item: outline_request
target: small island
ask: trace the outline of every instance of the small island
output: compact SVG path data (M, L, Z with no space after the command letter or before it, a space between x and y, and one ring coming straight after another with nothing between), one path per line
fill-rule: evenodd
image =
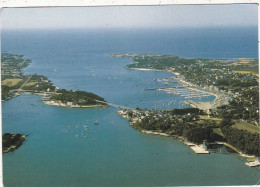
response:
M6 133L2 135L2 152L5 153L12 152L20 147L26 138L27 135L18 134L14 134Z

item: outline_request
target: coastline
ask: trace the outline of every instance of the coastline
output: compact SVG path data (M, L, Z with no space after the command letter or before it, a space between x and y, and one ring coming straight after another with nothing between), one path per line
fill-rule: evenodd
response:
M178 76L181 74L177 72L173 72L169 70L161 70L155 69L141 68L130 68L126 67L126 69L134 70L147 71L158 71L169 72L177 75Z
M152 69L144 68L130 68L126 67L126 69L134 70L145 71L165 71L163 70Z
M14 134L6 133L2 135L3 146L2 151L3 154L7 153L12 152L19 148L26 139L26 136L28 135L22 134L24 135L20 134ZM17 138L18 136L18 140Z
M154 135L158 135L168 137L169 137L171 136L165 133L161 133L152 131L145 130L141 130L142 133L150 134Z
M62 103L59 101L42 101L43 103L48 105L55 106L63 107L72 108L91 108L102 107L105 105L67 105L63 103Z
M184 80L182 79L184 78L180 78L179 82L183 85L187 86L188 89L200 92L206 93L212 95L216 97L213 102L197 102L189 100L190 101L184 101L184 103L189 105L195 108L198 108L205 111L211 109L216 108L224 103L228 100L228 95L225 94L215 90L214 92L209 90L205 90L204 88L197 86L196 86L191 83ZM143 68L127 68L126 66L127 69L143 71L156 71L169 72L178 76L180 76L180 73L178 72L174 72L170 70L162 70Z
M7 101L18 96L22 94L41 95L43 97L39 100L48 105L61 106L59 107L82 108L87 108L100 107L105 106L101 104L85 105L80 105L81 103L74 104L68 100L67 104L62 103L58 100L61 98L50 100L52 96L63 94L69 94L69 98L76 95L80 95L81 99L86 99L94 101L95 98L104 99L95 94L84 91L75 91L62 89L61 92L55 92L60 89L53 84L48 78L42 75L34 74L24 75L23 68L27 67L32 61L23 57L25 56L20 55L16 55L7 53L3 53L3 57L7 58L7 60L2 58L3 62L1 63L5 65L5 69L7 73L3 75L8 76L8 77L3 79L2 81L9 79L13 85L5 85L5 91L2 90L2 102ZM10 66L8 62L9 58L13 58L15 65ZM18 83L23 81L20 86ZM93 96L89 96L90 93ZM3 97L3 92L5 94ZM19 79L19 81L16 80Z
M166 133L160 133L158 132L145 130L137 129L140 132L147 134L153 135L157 135L167 137L172 137L177 139L181 141L183 141L184 144L188 146L197 154L210 154L210 151L206 150L203 146L202 144L196 144L192 142L187 141L184 137L180 136L172 135L170 135ZM245 154L233 146L225 142L215 142L216 144L221 145L225 145L225 146L230 148L236 152L232 154L234 154L241 157L245 159L249 162L255 162L257 161L257 157L253 155L249 155ZM226 154L230 154L232 153L228 153ZM248 165L247 162L246 165ZM250 167L252 167L251 165Z
M202 110L206 111L213 108L216 108L221 105L228 101L229 97L230 96L225 93L219 93L221 92L215 90L214 92L209 90L205 90L204 88L196 86L191 83L186 81L181 78L180 79L180 83L187 86L187 88L193 90L213 95L216 97L213 102L201 102L189 101L185 101L185 103L195 108L198 108ZM203 148L202 144L198 145L187 141L183 138L185 137L176 136L172 136L165 133L161 133L157 132L138 129L140 132L148 134L164 136L171 137L169 136L174 137L180 140L181 140L192 149L195 153L202 154L208 154L211 153L207 151ZM249 162L245 163L245 164L251 167L253 167L254 166L250 166L250 162L258 162L257 157L253 155L249 155L245 154L236 148L229 144L225 142L215 142L220 145L224 145L232 149L236 152L235 154L247 160ZM162 70L143 68L126 68L128 69L144 71L160 71L169 72L174 74L180 77L180 73L171 71L169 70ZM118 111L119 115L120 115L128 120L129 120L128 117L123 114L123 111ZM131 126L139 119L136 119L131 122L129 121Z
M64 107L71 108L92 108L103 107L106 106L101 104L93 105L73 105L75 104L69 105L65 104L59 101L43 101L42 98L38 100L42 101L44 104L52 106ZM44 93L40 93L28 92L21 92L19 95L13 96L15 97L10 98L11 99L18 96L20 96L21 93L23 94L34 95L39 95L44 97L45 95ZM10 100L9 99L7 100L2 101L2 102L6 101Z

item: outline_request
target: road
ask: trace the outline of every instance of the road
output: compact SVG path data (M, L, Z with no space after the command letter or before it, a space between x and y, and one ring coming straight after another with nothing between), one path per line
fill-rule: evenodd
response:
M32 77L32 75L24 82L25 83L21 85L21 87L16 91L20 92L21 91L23 86L27 84Z

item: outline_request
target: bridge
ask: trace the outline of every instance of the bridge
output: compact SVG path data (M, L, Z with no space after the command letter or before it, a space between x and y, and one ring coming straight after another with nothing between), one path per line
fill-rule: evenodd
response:
M136 111L138 110L127 107L115 104L103 101L97 100L95 100L96 102L104 104L111 106L112 106L121 110L129 110Z

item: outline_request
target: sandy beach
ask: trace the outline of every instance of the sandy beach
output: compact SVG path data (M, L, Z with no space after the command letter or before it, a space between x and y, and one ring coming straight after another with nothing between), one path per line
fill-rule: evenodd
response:
M98 107L102 107L105 105L67 105L63 103L55 101L41 101L44 103L48 105L63 107L74 108L91 108Z
M173 72L169 70L159 70L155 69L141 68L128 68L127 66L127 69L137 70L144 71L158 71L169 72L174 74L178 76L181 74L177 72Z
M141 132L148 134L158 135L162 136L166 136L168 137L171 136L165 133L154 132L154 131L141 130Z
M198 108L202 110L206 111L210 109L216 108L221 105L222 105L227 102L229 97L228 95L224 93L220 93L219 91L215 90L214 91L206 90L204 88L196 86L191 83L184 80L182 79L184 78L178 78L180 79L179 82L185 86L187 86L188 89L196 91L201 92L208 94L213 95L216 97L214 101L210 102L201 102L189 101L185 101L185 103L195 108ZM169 70L160 70L144 68L127 68L130 69L144 71L164 71L172 73L179 76L180 74L181 73L175 72L173 72Z
M126 68L129 69L134 70L147 71L165 71L163 70L152 69L142 68Z

